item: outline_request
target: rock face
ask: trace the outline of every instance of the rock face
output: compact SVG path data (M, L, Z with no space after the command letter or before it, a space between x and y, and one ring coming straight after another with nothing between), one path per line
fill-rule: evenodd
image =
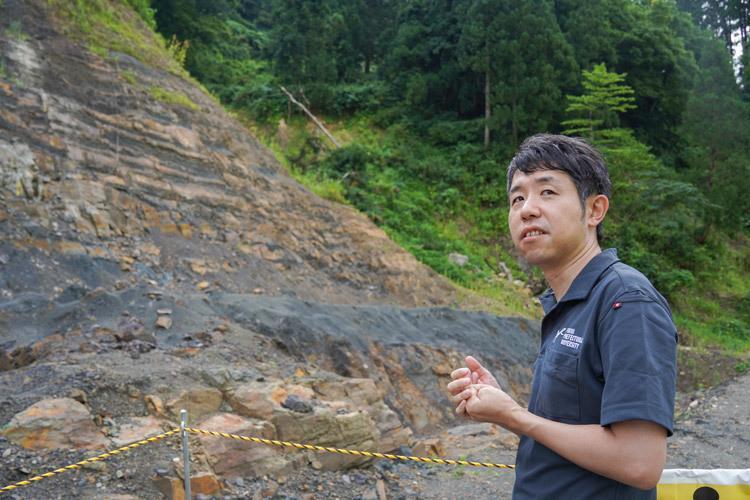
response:
M265 148L197 86L159 68L152 68L125 54L111 53L104 59L65 39L59 20L51 16L43 0L11 3L27 37L0 36L4 76L0 81L0 220L2 267L0 283L4 311L12 314L44 296L60 303L85 297L100 286L104 294L151 281L156 289L248 292L258 288L268 295L291 295L316 301L346 303L397 303L405 306L447 304L454 299L454 287L389 240L383 231L350 207L321 200L288 176ZM183 95L197 105L196 110L155 100L150 90L156 88ZM15 340L37 336L28 326L15 333ZM152 318L166 331L171 320ZM51 298L46 290L58 289Z
M321 200L288 176L266 149L193 82L120 52L93 54L50 9L61 2L0 0L0 326L0 426L11 447L33 449L103 448L123 444L174 428L181 407L188 409L191 424L211 430L338 447L389 452L420 443L434 451L451 440L431 437L456 423L443 386L466 354L479 355L514 397L526 398L536 346L536 322L455 310L457 290L392 242L363 215L349 207ZM298 468L341 469L363 464L360 457L284 450L207 436L193 437L203 493L212 496L231 477L280 476ZM165 443L131 459L127 477L143 498L155 498L159 491L179 498L179 481L170 473L174 449ZM116 491L89 477L68 483L65 495L103 497L115 497ZM154 37L124 2L101 1L147 41ZM9 447L0 458L0 485L22 480ZM185 106L153 97L166 94L182 95ZM79 399L50 399L64 393Z
M93 422L92 417L87 408L79 402L69 398L58 398L39 401L22 412L15 415L1 433L11 441L28 449L56 449L79 448L93 450L106 448L109 442Z
M538 326L535 322L517 318L499 318L490 314L461 312L448 309L402 309L385 306L327 306L302 302L294 299L258 298L249 300L241 295L215 295L215 311L268 337L299 361L312 361L329 371L345 377L345 381L323 379L312 383L311 387L324 399L346 400L355 404L351 408L364 407L384 397L415 431L432 432L455 419L448 404L444 387L453 368L461 365L466 354L474 354L493 371L503 387L512 395L523 400L528 396L532 365L536 355ZM255 416L263 417L269 414L275 389L265 393L255 384L256 390L247 389L247 405L257 405Z

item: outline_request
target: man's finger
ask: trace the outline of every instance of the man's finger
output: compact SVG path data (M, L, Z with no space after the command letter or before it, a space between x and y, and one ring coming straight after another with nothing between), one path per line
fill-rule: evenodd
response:
M453 395L450 399L452 403L456 404L460 404L460 402L465 400L471 397L472 396L472 392L471 388L469 388L457 394Z
M477 372L481 375L485 373L489 373L479 362L477 359L472 356L467 356L465 359L468 369L473 372Z
M452 371L451 373L451 377L452 379L456 379L461 378L467 376L470 372L468 368L464 367Z
M468 378L462 378L451 381L453 382L448 383L446 387L451 394L456 394L461 391L465 389L467 386L471 384L471 380Z
M459 415L465 415L466 413L466 401L464 398L458 405L455 410L456 414Z

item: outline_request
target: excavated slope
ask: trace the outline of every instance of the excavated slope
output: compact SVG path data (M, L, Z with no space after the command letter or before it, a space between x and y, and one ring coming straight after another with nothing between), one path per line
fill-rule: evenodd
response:
M0 347L0 440L5 450L0 459L0 483L13 482L80 456L64 450L81 446L65 440L78 434L92 438L91 446L109 446L173 424L179 407L188 407L194 420L207 425L237 425L235 432L248 432L390 451L456 424L444 388L450 372L468 352L482 356L510 393L522 399L527 395L538 327L533 321L448 309L456 304L456 288L397 246L364 216L349 207L322 200L291 179L264 147L195 83L118 51L96 56L67 32L49 5L63 2L5 0L0 3ZM72 477L30 488L21 498L109 496L127 491L152 499L174 478L173 464L162 451L125 459L130 485L87 471L86 481ZM223 479L233 475L251 479L262 473L286 474L309 463L333 470L359 463L261 455L243 465L240 451L212 449L210 443L200 443L198 469ZM120 13L153 38L135 15L113 1ZM245 495L249 490L223 482L224 491ZM457 434L477 432L485 446L492 443L484 428ZM153 469L165 469L152 481Z

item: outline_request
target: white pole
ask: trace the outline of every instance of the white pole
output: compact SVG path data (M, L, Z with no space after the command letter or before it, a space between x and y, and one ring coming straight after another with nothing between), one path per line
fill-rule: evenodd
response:
M180 412L181 418L181 423L180 428L182 439L183 461L183 471L184 481L185 499L190 500L191 498L190 475L190 458L188 434L185 429L187 424L187 411L183 408Z

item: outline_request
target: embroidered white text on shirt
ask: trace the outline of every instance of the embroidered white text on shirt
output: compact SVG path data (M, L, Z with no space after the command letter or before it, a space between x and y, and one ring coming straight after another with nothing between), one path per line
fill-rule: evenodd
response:
M557 341L558 337L562 337L559 344L573 349L578 350L583 339L579 336L575 335L575 328L562 328L558 330L553 341L553 343Z

